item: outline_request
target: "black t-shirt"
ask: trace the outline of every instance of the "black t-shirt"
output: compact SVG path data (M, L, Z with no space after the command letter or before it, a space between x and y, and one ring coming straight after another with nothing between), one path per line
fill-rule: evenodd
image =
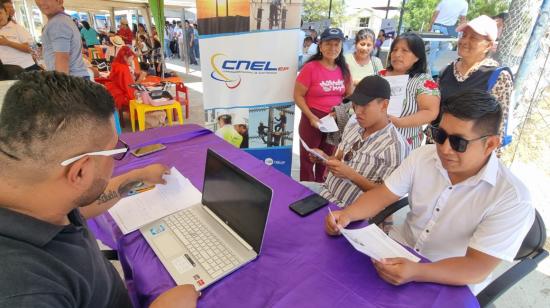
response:
M0 207L0 307L132 307L127 291L118 273L101 252L94 237L88 229L78 210L74 210L67 215L71 223L66 226L58 226L18 213Z

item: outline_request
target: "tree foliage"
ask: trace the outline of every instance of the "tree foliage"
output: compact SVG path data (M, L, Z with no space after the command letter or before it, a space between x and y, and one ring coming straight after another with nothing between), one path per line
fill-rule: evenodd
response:
M403 23L406 29L411 29L415 31L426 31L431 19L433 13L439 1L440 0L409 0L405 6L405 11L403 17Z
M491 17L503 12L508 11L510 1L506 0L470 0L469 9L467 16L468 20L470 20L478 16L483 15L487 15Z
M440 0L409 0L405 6L404 21L405 28L414 30L415 31L428 31L427 27L428 27L433 13ZM507 10L509 5L510 0L469 0L469 7L467 17L470 20L480 15L484 15L493 16Z
M303 5L303 9L302 20L305 22L310 22L323 20L328 18L330 0L305 0ZM345 0L332 0L331 17L331 26L341 26L344 22L346 18L344 12L345 4Z

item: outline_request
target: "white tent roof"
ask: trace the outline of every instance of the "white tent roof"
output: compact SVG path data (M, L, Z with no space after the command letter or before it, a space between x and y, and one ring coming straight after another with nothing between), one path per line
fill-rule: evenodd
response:
M64 6L68 8L74 8L94 10L107 10L112 7L117 8L140 8L144 7L148 4L148 0L118 0L114 1L104 0L96 0L92 1L88 0L64 0ZM182 7L193 8L197 6L195 0L164 0L165 7Z

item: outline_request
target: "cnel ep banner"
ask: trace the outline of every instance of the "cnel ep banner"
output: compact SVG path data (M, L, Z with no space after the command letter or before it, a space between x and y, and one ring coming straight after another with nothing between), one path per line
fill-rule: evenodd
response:
M297 57L299 30L278 29L228 34L201 35L200 40L201 68L203 79L203 96L206 125L219 136L235 146L241 148L283 172L290 174L292 154L294 111L293 92L297 69Z

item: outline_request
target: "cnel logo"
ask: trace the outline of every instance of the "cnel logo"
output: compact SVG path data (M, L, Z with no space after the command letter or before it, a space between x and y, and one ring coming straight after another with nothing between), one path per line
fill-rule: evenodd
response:
M270 157L269 157L264 160L264 163L269 166L276 165L284 165L286 161L274 160Z
M243 73L248 74L276 74L279 72L287 71L289 67L274 67L271 61L257 61L237 59L222 59L228 57L224 54L220 53L216 53L211 58L211 65L213 69L211 74L211 78L217 81L224 82L229 89L235 89L240 85L242 80L239 74ZM223 60L220 67L217 63L221 60Z

